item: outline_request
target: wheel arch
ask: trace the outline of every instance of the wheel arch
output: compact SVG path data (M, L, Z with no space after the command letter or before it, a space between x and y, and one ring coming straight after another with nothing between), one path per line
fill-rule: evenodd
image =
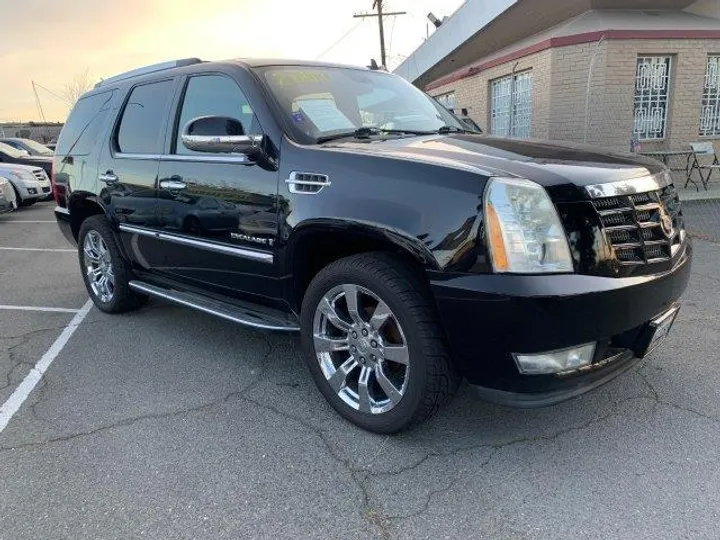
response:
M107 211L105 207L97 196L88 192L74 192L71 196L68 202L68 208L70 212L72 233L76 241L78 240L80 229L84 221L91 216L96 215L106 215Z
M294 229L285 246L283 275L292 277L287 295L293 308L299 310L303 297L312 278L323 268L334 261L357 254L371 252L383 252L395 255L409 266L427 283L427 270L440 270L439 264L427 246L418 239L403 232L376 224L355 221L351 222L335 220L314 220Z

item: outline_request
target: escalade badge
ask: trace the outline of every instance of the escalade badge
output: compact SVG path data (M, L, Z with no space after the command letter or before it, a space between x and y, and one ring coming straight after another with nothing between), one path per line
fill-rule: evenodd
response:
M665 206L661 204L659 209L660 219L660 224L663 232L668 239L674 237L674 230L673 221Z

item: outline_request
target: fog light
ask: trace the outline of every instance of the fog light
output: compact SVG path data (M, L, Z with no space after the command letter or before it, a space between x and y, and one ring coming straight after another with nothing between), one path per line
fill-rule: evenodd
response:
M28 188L27 190L29 194L37 194L37 189L35 188Z
M576 369L588 365L592 362L595 352L596 342L550 352L529 355L525 354L513 354L520 373L528 375L557 373Z

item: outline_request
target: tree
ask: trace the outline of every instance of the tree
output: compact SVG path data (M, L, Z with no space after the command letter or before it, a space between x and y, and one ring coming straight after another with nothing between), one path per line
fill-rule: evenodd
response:
M87 68L82 72L77 73L70 82L65 85L60 93L72 106L76 103L80 96L89 90L94 86L89 75L89 69Z

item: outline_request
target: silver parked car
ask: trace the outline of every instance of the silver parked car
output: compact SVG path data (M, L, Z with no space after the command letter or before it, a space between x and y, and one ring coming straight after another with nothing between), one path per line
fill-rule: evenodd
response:
M25 151L32 156L43 156L48 157L53 155L54 151L46 146L36 141L25 138L0 138L0 141L17 149Z
M12 184L4 177L0 176L0 214L13 211L17 208L17 199Z
M17 200L17 206L28 206L42 200L47 200L52 198L52 193L50 180L45 172L42 168L26 165L4 163L0 163L0 175L8 180L13 187Z

